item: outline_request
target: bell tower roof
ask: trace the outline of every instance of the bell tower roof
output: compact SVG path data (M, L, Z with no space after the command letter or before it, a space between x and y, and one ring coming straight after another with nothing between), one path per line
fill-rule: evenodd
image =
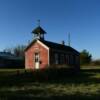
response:
M46 34L46 33L42 27L40 25L40 20L38 20L38 26L33 30L32 31L33 35L34 33L34 39L40 39L44 40L44 34Z
M46 32L39 26L37 27L33 30L32 29L32 33L37 34L46 34Z

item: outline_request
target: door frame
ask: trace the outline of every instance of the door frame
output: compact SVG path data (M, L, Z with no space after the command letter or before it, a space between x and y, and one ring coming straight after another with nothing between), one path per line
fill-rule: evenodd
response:
M34 55L34 67L35 69L39 69L40 67L40 56L39 52L35 52Z

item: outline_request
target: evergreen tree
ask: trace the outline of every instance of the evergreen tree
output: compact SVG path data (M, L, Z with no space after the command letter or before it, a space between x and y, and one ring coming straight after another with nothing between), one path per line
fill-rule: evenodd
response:
M84 51L80 52L80 63L81 65L90 64L92 59L92 55L86 50L82 50Z

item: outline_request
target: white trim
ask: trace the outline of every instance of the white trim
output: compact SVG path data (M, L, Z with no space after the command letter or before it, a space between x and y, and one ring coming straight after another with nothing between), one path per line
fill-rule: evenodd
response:
M50 60L49 56L50 58L49 52L49 48L48 50L48 65L49 67L50 63L49 59Z
M39 60L40 62L40 56L38 52L37 54L39 55L36 55L36 53L34 53L34 61L35 69L39 69L40 67ZM38 59L38 61L35 60Z
M48 66L50 65L50 61L49 60L50 60L49 56L50 58L49 51L49 47L42 43L41 41L37 40L38 43L42 45L42 46L48 50Z
M49 50L49 47L48 47L40 41L38 39L37 41L38 43L42 45L42 46L48 50Z

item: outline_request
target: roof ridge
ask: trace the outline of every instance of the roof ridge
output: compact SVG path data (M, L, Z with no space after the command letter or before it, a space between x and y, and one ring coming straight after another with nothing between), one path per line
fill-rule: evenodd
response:
M42 40L40 39L41 42L48 42L48 43L52 44L63 47L68 48L72 50L75 50L73 51L80 53L72 47L67 45L65 45L58 43L45 40ZM46 43L44 43L44 44L45 44Z
M34 40L26 47L25 51L36 41L38 40L50 48L64 50L65 51L69 51L79 53L77 50L69 46L58 43L53 42L45 40L40 39L36 39Z
M43 42L43 41L48 42L54 44L63 46L70 47L70 46L63 44L62 44L55 42L44 40L38 39Z

